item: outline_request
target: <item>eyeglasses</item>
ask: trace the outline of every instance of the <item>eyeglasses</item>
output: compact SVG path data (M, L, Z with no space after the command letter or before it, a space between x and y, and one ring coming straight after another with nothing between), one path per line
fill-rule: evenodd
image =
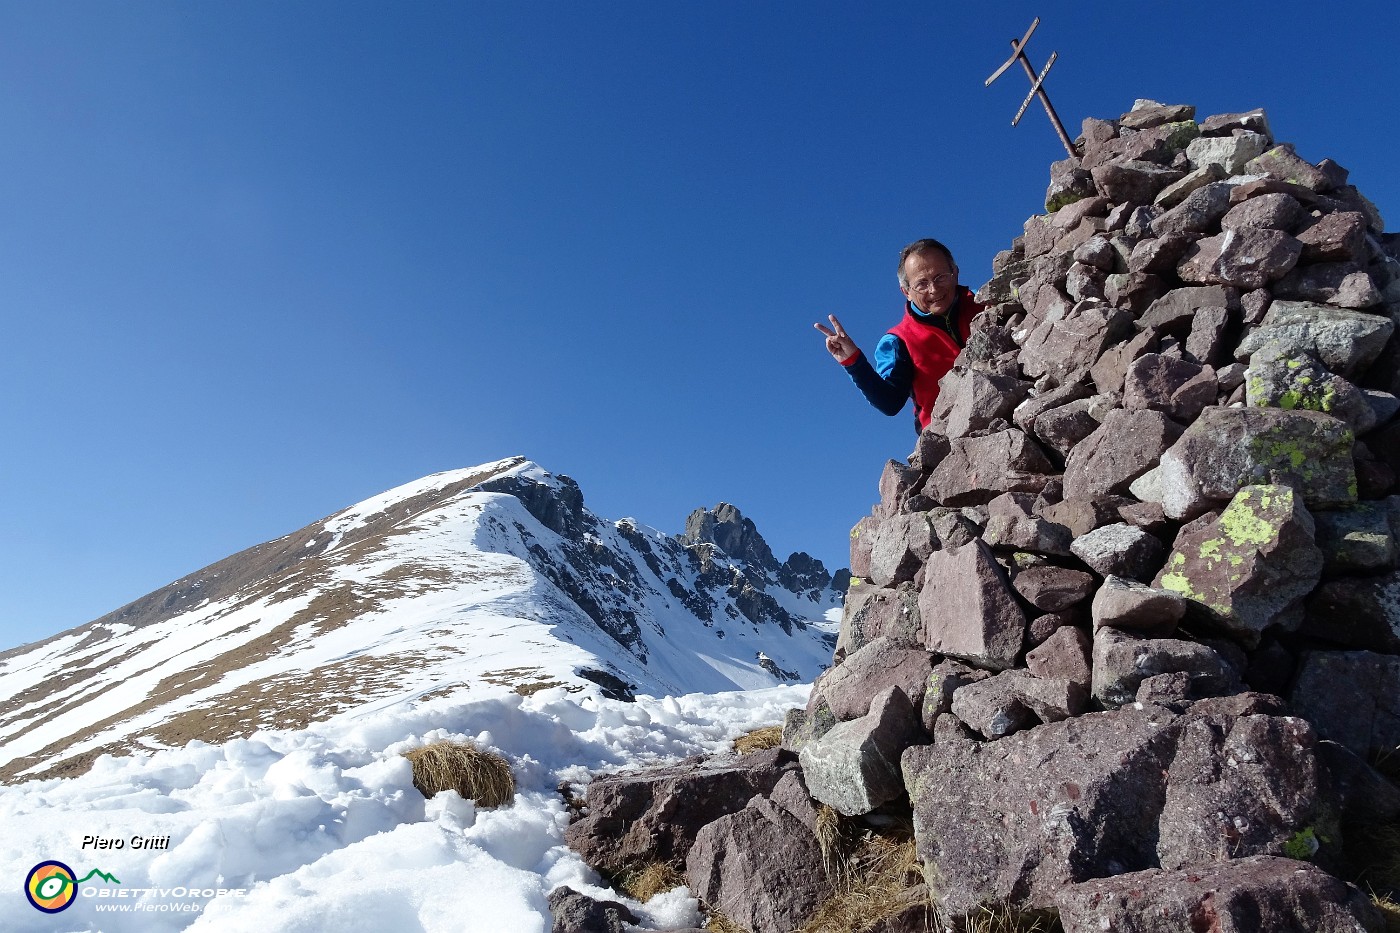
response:
M955 273L950 272L937 275L930 279L921 279L909 286L912 290L924 293L930 293L949 284L955 280Z

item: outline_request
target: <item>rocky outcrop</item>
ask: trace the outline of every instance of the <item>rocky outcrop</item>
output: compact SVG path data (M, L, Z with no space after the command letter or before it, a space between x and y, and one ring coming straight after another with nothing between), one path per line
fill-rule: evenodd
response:
M1274 138L1262 110L1194 120L1194 108L1141 102L1117 121L1086 120L1077 155L1054 166L1044 214L1030 218L977 296L986 306L908 460L885 465L878 504L852 533L852 583L833 669L816 682L807 708L790 715L784 742L797 750L811 797L870 827L901 807L912 816L916 849L941 916L969 915L986 906L1057 911L1066 930L1380 930L1378 916L1359 891L1331 874L1358 865L1358 793L1374 801L1400 801L1400 792L1367 764L1400 746L1400 494L1399 398L1400 238L1385 234L1378 213L1333 162L1311 164ZM1378 820L1396 820L1400 807L1378 806Z

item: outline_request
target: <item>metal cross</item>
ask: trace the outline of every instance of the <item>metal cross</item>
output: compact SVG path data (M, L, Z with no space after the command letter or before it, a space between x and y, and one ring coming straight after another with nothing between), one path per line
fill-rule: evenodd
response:
M1043 86L1043 82L1057 58L1058 52L1052 52L1048 61L1038 75L1024 52L1024 47L1038 26L1040 18L1036 17L1021 40L1011 40L1013 55L984 82L984 86L989 86L1014 63L1019 60L1032 83L1030 91L1011 122L1013 126L1017 125L1033 98L1039 98L1056 132L1069 155L1073 158L1079 156L1076 151L1053 107Z

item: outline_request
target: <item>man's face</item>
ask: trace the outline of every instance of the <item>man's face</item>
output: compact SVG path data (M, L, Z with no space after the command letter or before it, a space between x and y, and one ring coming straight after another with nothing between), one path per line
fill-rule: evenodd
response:
M958 288L957 268L939 250L927 250L907 256L903 268L905 285L900 286L902 293L919 309L927 313L944 314L956 303Z

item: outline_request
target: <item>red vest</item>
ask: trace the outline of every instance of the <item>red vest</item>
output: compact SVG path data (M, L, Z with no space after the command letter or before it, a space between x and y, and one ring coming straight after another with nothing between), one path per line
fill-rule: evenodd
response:
M926 427L939 392L939 381L951 368L962 347L970 337L972 318L984 308L975 302L970 290L963 286L957 304L947 312L946 322L958 336L957 342L941 323L926 323L915 318L907 305L903 319L887 332L900 338L913 363L914 373L911 392L915 408L916 422L920 431Z

